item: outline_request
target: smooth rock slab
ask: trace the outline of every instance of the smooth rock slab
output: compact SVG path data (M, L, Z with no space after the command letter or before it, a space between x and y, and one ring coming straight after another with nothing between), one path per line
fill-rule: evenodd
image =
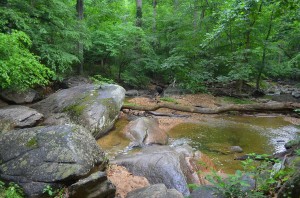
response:
M11 106L7 106L0 109L0 135L2 130L2 132L3 132L11 130L15 128L21 128L30 127L36 125L43 117L43 115L35 110L31 108L25 106L15 105L9 105Z
M127 125L126 136L132 141L133 141L136 146L140 146L147 145L155 144L164 145L168 143L168 136L165 131L159 128L159 125L157 120L153 118L142 117L130 122L128 126Z
M132 191L127 194L126 198L184 198L183 195L176 190L174 189L167 189L165 185L163 184L157 184L142 188Z
M147 178L150 184L156 184L161 183L165 184L168 189L172 189L173 188L177 190L185 196L189 196L189 190L186 184L191 182L192 174L189 169L187 165L183 155L178 153L173 149L167 146L150 146L142 149L140 153L117 157L116 160L111 161L111 163L120 165L126 167L127 170L135 175L140 176Z
M125 89L117 85L107 84L103 85L87 84L83 84L83 85L61 90L51 95L47 98L31 106L35 109L44 114L46 118L54 113L66 113L70 115L72 121L87 128L96 139L104 135L110 130L118 117L121 108L125 97Z
M103 165L104 161L104 154L93 137L83 128L76 125L63 125L61 126L39 127L10 131L0 135L0 179L12 181L24 188L25 192L29 197L41 195L43 190L47 184L54 185L60 184L73 183L89 173L94 167Z

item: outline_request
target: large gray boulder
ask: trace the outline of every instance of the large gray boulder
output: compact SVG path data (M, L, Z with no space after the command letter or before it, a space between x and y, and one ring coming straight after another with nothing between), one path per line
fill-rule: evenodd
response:
M100 169L105 165L104 154L93 137L82 127L75 125L63 125L61 126L39 127L24 129L10 131L0 135L0 180L12 181L20 185L24 190L27 196L31 197L41 195L46 185L57 185L74 183L79 179L89 174L91 170L97 167Z
M134 145L139 146L147 145L156 144L164 145L168 143L168 136L165 131L159 128L159 125L157 120L153 118L142 117L130 122L125 133L128 138L132 141L133 141Z
M126 198L184 198L183 195L176 190L174 189L167 189L165 185L163 184L157 184L142 188L132 191L127 194Z
M19 91L5 90L1 90L0 93L0 97L6 101L11 102L17 104L31 103L41 98L38 93L38 92L32 89L29 89L25 91Z
M74 184L73 184L68 188L70 197L75 198L97 198L95 197L104 198L114 198L115 196L116 189L114 185L109 181L107 179L106 173L104 172L99 171L97 172L92 174L88 177L80 180Z
M103 85L87 84L83 84L83 85L61 90L51 95L47 98L31 106L36 109L47 117L54 113L62 113L64 112L69 114L73 122L74 122L87 128L92 134L96 139L102 136L112 128L114 123L118 117L120 109L121 109L125 95L125 89L117 85L107 84Z
M186 184L191 182L192 174L189 169L187 165L183 155L176 152L174 149L167 146L152 146L143 148L141 152L134 154L127 155L119 157L110 162L127 168L129 172L133 173L134 175L141 176L147 178L150 184L156 184L161 183L165 184L168 189L174 188L187 197L189 194L189 190Z
M43 115L35 110L31 108L25 106L15 105L11 105L1 108L0 107L0 134L2 133L1 132L5 132L11 130L15 128L21 128L30 127L36 125L43 117Z

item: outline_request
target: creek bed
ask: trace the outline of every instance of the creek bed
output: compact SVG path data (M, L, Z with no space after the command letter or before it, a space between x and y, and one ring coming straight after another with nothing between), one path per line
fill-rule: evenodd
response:
M284 145L287 141L295 139L298 134L299 136L300 128L294 125L289 122L285 121L283 117L265 117L243 116L220 116L213 118L209 118L204 122L187 122L177 125L171 129L168 133L170 137L170 145L175 141L183 141L188 142L194 148L208 155L216 165L218 169L222 169L225 173L232 173L241 168L240 161L233 159L235 158L250 153L267 154L271 154L285 150ZM120 153L128 152L127 145L128 147L130 141L125 137L122 131L128 123L124 118L117 122L113 131L98 140L98 144L107 152L109 159ZM244 153L232 153L228 150L232 146L239 146L243 149Z

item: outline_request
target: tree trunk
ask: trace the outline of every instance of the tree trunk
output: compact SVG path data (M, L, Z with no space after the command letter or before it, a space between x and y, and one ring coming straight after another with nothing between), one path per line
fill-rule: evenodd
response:
M249 25L249 26L246 31L245 36L246 37L245 44L245 50L246 50L244 55L245 59L245 62L248 63L249 61L249 51L251 47L251 35L253 28L253 27L255 24L257 20L257 18L260 13L262 9L263 2L263 0L259 6L257 13L254 17L253 21L251 22L250 20Z
M157 11L156 6L157 8L157 0L153 0L153 32L154 34L156 32L156 28L157 24L156 23Z
M142 0L136 0L136 26L138 27L142 27Z
M82 38L79 38L77 45L78 55L80 63L79 62L78 71L79 74L83 74L83 62L84 64L83 52L84 48L83 47ZM76 7L77 13L77 17L79 24L80 27L80 24L84 17L84 0L77 0Z
M213 108L204 108L189 106L185 106L174 104L167 103L163 103L152 106L140 106L128 105L124 104L122 108L123 109L127 109L143 111L153 111L157 110L161 108L165 108L174 110L178 111L194 113L207 114L216 114L228 112L232 111L245 112L293 112L295 109L300 108L300 103L281 103L276 102L272 103L261 103L257 104L235 105L230 105L221 107Z
M256 83L256 90L259 90L260 88L260 84L261 76L263 72L265 65L266 54L267 44L268 41L271 33L273 18L273 12L275 11L272 11L270 18L270 20L267 34L263 45L263 49L262 60L261 67L259 69L257 78Z

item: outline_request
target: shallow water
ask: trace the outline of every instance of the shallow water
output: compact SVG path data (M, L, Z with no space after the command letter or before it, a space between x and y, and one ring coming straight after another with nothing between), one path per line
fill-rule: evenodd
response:
M282 117L261 117L239 116L232 116L230 117L219 117L218 119L208 120L207 122L191 123L183 123L176 126L169 131L170 137L174 140L184 138L189 140L192 147L201 151L211 157L219 169L229 173L233 173L236 170L241 168L240 161L233 159L235 158L249 153L268 154L284 151L284 144L288 141L296 137L300 130L295 126L288 122L284 121ZM230 153L230 146L239 146L245 151L242 153Z
M116 123L113 130L111 131L105 136L97 140L97 142L100 146L106 153L109 159L113 158L116 155L120 153L123 153L124 149L129 145L130 141L130 140L126 138L122 131L127 124L130 122L123 118L121 119L119 119Z
M233 159L236 157L250 153L267 154L271 154L285 150L283 145L288 141L295 138L300 131L300 129L290 123L285 121L282 117L263 117L241 116L218 116L220 117L208 119L206 122L188 123L183 123L178 125L171 129L168 133L171 139L171 145L174 141L181 142L188 142L194 148L206 154L212 159L219 169L221 169L225 172L232 173L236 170L241 168L240 161ZM127 150L130 141L126 138L122 132L123 128L129 123L124 119L120 119L116 124L115 129L113 130L107 135L99 139L98 143L106 152L109 158L113 158L114 156ZM242 153L230 153L229 148L231 146L239 146L245 151Z

